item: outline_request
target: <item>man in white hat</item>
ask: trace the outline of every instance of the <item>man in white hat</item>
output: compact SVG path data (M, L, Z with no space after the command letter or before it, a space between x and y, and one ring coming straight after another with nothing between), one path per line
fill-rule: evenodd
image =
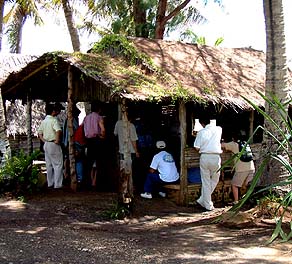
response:
M149 172L147 175L146 180L144 186L144 193L140 194L142 198L150 199L152 198L152 194L156 189L161 197L166 197L166 193L162 191L163 185L166 184L176 182L179 178L179 174L176 167L173 157L170 153L166 151L166 143L163 141L156 141L156 147L160 150L153 158L150 167Z

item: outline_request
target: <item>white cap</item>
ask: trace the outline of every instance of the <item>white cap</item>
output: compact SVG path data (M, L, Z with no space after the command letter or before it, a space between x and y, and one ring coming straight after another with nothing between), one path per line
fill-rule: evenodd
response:
M166 143L163 141L157 141L156 143L156 147L159 149L164 149L166 147Z

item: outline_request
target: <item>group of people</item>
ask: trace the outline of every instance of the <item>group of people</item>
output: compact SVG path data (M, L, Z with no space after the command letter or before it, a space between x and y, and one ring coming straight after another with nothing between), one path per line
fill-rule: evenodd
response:
M69 143L68 122L66 118L62 129L56 117L64 108L60 103L55 104L48 104L46 107L46 117L42 122L38 130L38 134L40 139L44 145L45 158L47 171L47 180L48 188L61 188L64 180L70 179L69 164ZM76 106L73 106L73 131L76 132L81 125L84 130L84 135L86 139L86 150L87 163L90 167L91 188L96 188L96 182L97 174L101 167L100 160L102 153L100 150L105 134L104 120L100 113L102 107L96 102L91 103L91 113L85 116L83 122L79 126L78 118L80 111ZM144 186L145 193L140 195L145 198L152 198L152 193L158 186L158 193L164 198L166 194L161 189L162 183L175 182L180 178L172 155L166 151L166 143L163 141L157 141L156 146L159 151L153 158ZM135 126L132 121L132 116L128 115L126 120L120 120L116 122L114 129L114 134L118 139L120 161L124 159L127 150L131 156L132 160L140 157L137 144L138 138ZM79 143L74 141L74 152L76 160L76 173L78 182L82 180L84 171L81 157L85 151ZM123 134L124 130L127 133L126 138ZM124 141L128 137L126 145Z
M63 187L64 180L70 180L69 163L69 138L68 119L65 120L63 127L61 127L56 117L57 117L64 108L61 104L58 103L54 104L46 104L46 117L41 123L38 132L39 137L43 144L47 173L47 180L48 188L52 188L57 189ZM100 147L105 136L105 131L103 118L100 114L100 106L98 102L91 103L91 113L85 117L81 125L79 125L78 117L81 111L74 104L72 113L73 115L73 135L81 128L85 138L86 138L86 152L88 163L90 166L91 185L94 189L96 185L96 180L101 152ZM85 153L85 148L77 138L74 142L74 154L76 162L76 173L78 183L82 181L84 172L83 164L83 160Z
M220 175L222 149L225 149L235 154L240 152L236 136L234 136L232 141L227 143L221 142L222 132L222 128L206 118L202 117L200 121L202 128L197 134L194 143L194 148L200 152L200 170L202 186L201 190L201 194L197 202L201 206L208 210L213 210L214 206L212 201L211 196L219 181ZM46 108L46 117L42 122L38 130L39 138L44 144L44 148L47 173L47 183L49 188L61 188L63 183L63 168L65 168L64 176L67 177L68 159L68 129L61 128L56 117L60 112L63 107L59 104L49 105ZM153 156L144 185L144 192L140 194L142 198L151 199L153 194L156 193L163 197L167 196L163 189L163 185L170 183L175 183L179 181L179 174L173 156L167 149L167 145L165 141L159 139L156 143L157 153ZM96 182L97 174L101 167L100 160L102 153L100 150L105 136L105 131L104 120L100 113L101 109L99 103L92 103L91 108L91 113L85 116L82 124L87 144L87 156L90 166L90 170L91 184L92 188L96 188ZM118 137L120 160L124 159L125 154L130 154L132 160L140 157L139 151L137 145L138 138L134 124L131 121L131 116L128 116L128 120L120 120L115 124L114 135ZM235 165L235 172L231 184L235 203L239 198L239 188L248 183L252 180L255 169L253 161L244 162L238 159ZM76 106L73 108L73 130L76 131L79 126L77 119L80 112ZM76 164L78 164L78 155L83 152L82 147L76 141L74 145L77 160ZM82 181L82 163L77 170L77 179ZM63 133L63 144L65 147L64 160L61 146L62 140ZM66 128L67 123L63 124ZM126 137L123 132L127 133Z
M238 135L234 134L231 142L225 143L221 141L222 133L222 128L216 125L215 120L210 120L204 116L200 120L202 128L197 134L194 143L194 147L200 154L200 172L202 185L200 197L197 199L197 203L202 207L210 211L214 209L214 205L211 197L219 181L221 172L221 154L223 149L230 151L234 154L238 154L240 151L238 141ZM174 161L171 154L163 150L166 146L164 141L158 141L156 145L161 151L155 155L151 163L149 173L147 176L144 187L145 193L141 193L141 197L151 199L154 185L159 186L157 190L160 196L165 197L165 193L161 189L164 184L178 181L179 177ZM234 199L234 203L237 203L239 199L239 189L251 182L255 172L255 168L253 160L243 161L238 158L234 165L234 174L231 183L232 191Z

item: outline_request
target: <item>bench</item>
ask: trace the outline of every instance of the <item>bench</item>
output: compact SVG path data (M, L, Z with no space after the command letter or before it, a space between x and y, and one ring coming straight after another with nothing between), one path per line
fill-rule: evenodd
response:
M233 200L232 193L231 184L231 180L233 175L231 166L226 166L222 172L220 178L219 182L217 186L212 195L212 200L215 202L229 202ZM185 148L185 164L187 169L194 168L199 168L199 161L200 157L198 152L193 148ZM201 190L201 183L190 183L189 181L187 188L187 205L191 205L195 203L198 198L199 198ZM170 199L179 205L180 184L168 184L164 186L165 190L169 199ZM221 154L222 164L231 158L232 154L231 152L224 152Z

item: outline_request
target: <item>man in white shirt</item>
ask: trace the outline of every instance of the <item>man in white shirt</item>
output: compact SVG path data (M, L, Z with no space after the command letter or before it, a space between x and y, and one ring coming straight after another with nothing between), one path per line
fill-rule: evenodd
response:
M212 201L211 196L217 185L219 181L220 176L221 158L220 154L222 153L221 144L222 128L216 125L214 121L209 123L209 118L203 117L199 119L203 127L198 133L194 143L194 148L199 151L200 155L200 170L202 185L201 191L201 195L197 202L199 204L203 207L208 210L213 210L214 206Z
M151 199L153 191L157 188L158 194L162 197L166 197L166 194L162 191L162 187L164 184L176 182L179 178L179 174L176 167L175 162L172 155L165 150L167 144L163 141L156 141L156 147L161 151L153 157L150 167L144 186L144 190L145 192L141 194L141 198Z

